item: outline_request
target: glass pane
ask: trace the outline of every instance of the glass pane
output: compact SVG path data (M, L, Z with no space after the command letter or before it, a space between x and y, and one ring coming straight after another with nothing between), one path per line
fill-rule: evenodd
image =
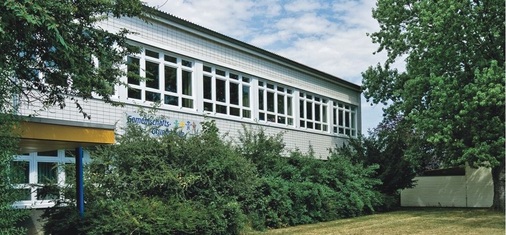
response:
M128 57L127 60L127 66L128 76L127 74L128 82L129 84L133 84L138 85L140 84L138 79L131 75L134 74L138 76L140 75L140 61L138 58Z
M278 85L277 90L279 90L277 91L284 92L284 88L283 87L279 87Z
M248 83L250 82L250 78L246 77L242 77L242 81Z
M191 99L182 98L182 106L188 108L193 108L193 100Z
M269 83L267 83L267 88L272 89L274 89L274 85Z
M159 53L149 50L145 49L145 55L153 58L157 58L158 60L159 56Z
M218 79L216 79L216 100L222 102L226 102L226 81Z
M191 69L192 65L192 62L191 61L183 60L182 61L182 66L186 67L190 67Z
M172 105L177 106L178 106L178 98L177 96L165 95L164 98L164 104Z
M287 115L292 116L292 97L287 97Z
M300 127L305 127L305 121L301 120L300 123Z
M350 120L349 116L350 118L350 114L349 112L345 112L345 118L344 116L345 123L345 127L350 127Z
M275 111L274 108L274 93L270 92L267 92L267 111L273 112Z
M249 110L243 110L243 117L247 118L251 118L251 111Z
M238 80L239 78L240 77L236 74L234 74L230 73L229 76L231 79Z
M308 94L306 94L306 98L308 99L312 99L312 96Z
M141 97L141 93L140 90L136 89L128 88L127 93L128 98L139 99L140 101Z
M259 90L259 108L260 110L264 110L264 92L263 90Z
M312 129L313 129L313 122L307 122L307 128Z
M203 84L204 96L205 99L212 99L212 78L208 76L204 76L203 78L204 80Z
M351 113L351 128L354 129L355 127L355 113Z
M320 104L317 104L316 102L315 107L315 121L319 121L321 120L320 113Z
M344 134L344 128L339 128L339 134Z
M285 119L286 121L285 117L278 117L278 123L285 124Z
M317 123L315 123L315 129L317 130L321 130L321 124Z
M42 184L55 183L57 182L57 163L38 162L37 165L38 179L38 183Z
M239 84L233 83L232 82L228 85L230 85L230 103L232 104L239 105Z
M147 61L146 62L146 87L155 88L155 89L159 89L159 64Z
M249 86L244 86L243 84L242 91L243 89L242 96L242 103L243 101L242 105L245 107L250 107L249 89Z
M346 135L350 135L350 130L348 129L346 129L345 132Z
M336 133L337 133L337 127L333 127L333 132Z
M323 125L323 131L328 131L328 126L327 125Z
M64 164L65 179L65 183L68 184L75 184L75 172L76 174L75 164L71 164L67 163L68 164Z
M240 116L240 109L238 108L230 107L230 115L236 116Z
M161 100L161 95L158 93L147 91L145 93L145 100L148 101L157 102Z
M173 63L177 63L177 58L172 56L166 55L165 54L164 59L165 61Z
M76 154L75 149L68 149L66 150L65 151L65 157L70 158L75 158Z
M311 119L313 118L313 114L312 103L308 101L306 103L306 119Z
M343 121L344 117L343 116L343 110L339 110L338 113L338 120L339 126L343 126L344 122Z
M182 71L182 83L183 89L182 93L185 95L192 95L192 72L186 71Z
M226 72L222 70L218 69L216 69L216 74L218 75L225 76L226 74Z
M275 122L276 120L276 119L275 115L269 114L267 114L267 121L271 122Z
M265 113L259 113L259 119L263 121L265 120Z
M288 120L287 124L289 125L293 125L293 119L291 118L286 119Z
M13 184L22 184L29 183L29 162L27 161L12 161L11 164L12 175L11 175L10 179Z
M260 81L259 80L258 84L261 88L262 87L264 86L264 82Z
M320 100L320 98L318 97L314 97L314 100L319 102Z
M284 96L279 94L277 96L278 110L276 111L280 114L284 114L285 105L284 104Z
M52 157L57 157L58 155L58 151L56 150L50 150L52 151L47 151L39 152L38 151L37 156Z
M165 91L167 91L177 93L177 68L169 67L170 66L165 66Z
M332 109L333 112L332 113L333 124L336 125L337 125L337 124L336 109ZM337 132L336 130L335 132Z
M212 112L213 110L213 105L212 103L204 102L204 110L207 111L208 111Z
M218 113L227 114L227 107L222 105L216 105L216 112Z
M205 66L204 64L203 69L205 72L212 72L212 68L208 66Z

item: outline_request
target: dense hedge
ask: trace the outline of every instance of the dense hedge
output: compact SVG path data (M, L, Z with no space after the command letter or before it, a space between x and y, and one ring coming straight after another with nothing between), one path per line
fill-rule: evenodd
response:
M219 133L213 121L203 123L203 132L197 135L182 137L175 135L168 135L161 138L151 137L139 126L129 126L116 145L97 148L92 154L93 160L85 169L85 216L80 219L75 211L72 187L64 189L66 207L56 207L46 210L44 217L48 220L45 226L46 232L54 234L238 234L247 227L258 230L324 221L355 216L369 212L378 203L379 193L372 188L381 182L370 177L376 166L365 167L335 153L331 153L328 160L317 160L311 153L285 152L282 135L268 136L262 130L254 131L244 128L238 143L227 142Z

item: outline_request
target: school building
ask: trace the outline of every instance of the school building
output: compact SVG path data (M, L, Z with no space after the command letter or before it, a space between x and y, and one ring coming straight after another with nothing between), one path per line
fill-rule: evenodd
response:
M155 11L145 18L129 18L109 19L98 26L115 33L124 28L136 33L128 35L130 43L142 48L142 52L125 58L124 70L148 78L140 81L127 76L120 79L129 86L117 86L112 101L123 102L124 106L112 106L98 99L91 99L80 103L92 119L84 119L82 114L70 105L64 109L55 108L41 111L42 106L35 103L28 104L20 101L20 115L25 116L36 113L35 117L26 119L21 125L21 143L15 163L24 170L24 176L17 186L25 195L15 206L23 208L43 208L53 205L50 196L45 198L38 197L36 192L40 185L49 182L66 183L75 172L65 172L65 164L75 164L75 150L84 147L115 143L115 136L129 121L147 126L154 125L160 126L151 131L153 135L160 135L177 126L182 133L197 131L204 119L215 120L220 131L228 134L230 138L237 137L243 125L255 128L264 128L267 134L284 133L284 140L288 149L298 149L305 152L313 148L317 157L327 158L328 149L340 145L348 139L356 137L361 131L361 86L315 69L160 11ZM155 118L145 118L139 114L139 108L151 108L155 103L159 103ZM90 160L89 152L83 151L84 162Z

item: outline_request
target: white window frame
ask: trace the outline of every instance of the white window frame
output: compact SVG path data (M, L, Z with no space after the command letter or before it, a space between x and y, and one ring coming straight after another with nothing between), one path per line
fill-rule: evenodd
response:
M238 72L208 64L204 64L202 68L202 74L200 82L202 83L202 88L203 92L201 101L204 113L214 115L224 115L228 117L247 119L251 120L253 118L252 113L252 85L253 77ZM224 100L218 100L217 94L218 90L217 85L218 81L224 82L225 95ZM237 104L232 103L231 90L232 84L237 86L238 100ZM248 89L248 104L245 104L244 89ZM211 85L211 89L206 88L206 79L210 79ZM224 108L224 111L218 112L218 107ZM207 92L210 92L211 97L206 97ZM233 110L237 110L236 114L233 114Z
M185 58L175 54L155 49L144 47L142 53L128 57L139 59L139 75L144 78L146 78L146 64L149 62L158 64L158 88L154 88L147 86L149 82L145 80L141 80L138 85L128 82L128 78L126 78L126 84L128 84L125 96L127 101L139 101L149 103L153 103L160 102L161 107L172 109L176 108L181 109L196 110L196 96L195 61L191 59ZM165 67L176 68L176 91L167 91L165 81ZM190 73L190 94L185 93L185 90L183 86L184 72ZM141 94L140 99L129 97L128 93L130 89L138 90ZM158 99L150 100L146 98L146 92L151 92L159 95ZM168 96L177 97L177 105L169 104L167 98ZM158 58L146 55L147 52L153 52L158 54ZM175 59L175 61L168 60L167 58Z
M329 132L328 113L328 103L329 99L303 91L300 91L299 94L299 128L308 130L312 130L324 132ZM311 108L310 117L308 114L308 109Z
M333 134L350 136L351 137L357 137L358 132L357 131L357 107L352 105L337 101L333 101L333 111L332 132Z
M39 200L37 197L37 190L41 187L42 183L38 181L38 167L39 163L52 163L56 165L56 176L57 180L56 184L61 187L65 186L66 175L65 170L65 164L75 164L75 156L66 156L66 151L62 149L56 150L57 154L56 156L41 156L38 152L33 152L28 154L15 156L14 162L28 162L28 182L26 183L15 184L14 187L21 190L29 190L29 199L17 201L12 205L16 208L44 208L51 207L55 205L54 199L45 199ZM84 151L83 158L84 163L90 162L89 152Z
M276 123L280 125L289 126L293 127L295 122L294 115L294 89L286 86L282 85L266 80L262 80L258 79L257 99L254 101L258 103L257 109L258 121L265 123ZM273 94L273 106L271 110L269 110L268 97L268 93ZM281 109L279 105L282 100L283 105Z

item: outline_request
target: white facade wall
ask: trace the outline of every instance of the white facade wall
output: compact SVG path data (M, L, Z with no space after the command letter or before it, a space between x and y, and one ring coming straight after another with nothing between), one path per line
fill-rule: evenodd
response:
M268 80L294 89L294 98L299 91L308 92L329 99L327 117L329 126L328 131L302 130L298 128L298 101L294 99L294 126L280 125L276 123L262 122L257 121L255 106L256 80L251 85L252 118L248 119L204 113L200 99L203 95L198 93L195 101L195 110L162 107L158 110L157 115L169 117L173 119L189 120L197 122L203 121L205 116L215 120L221 132L228 133L231 139L236 138L243 124L255 127L264 127L267 134L274 134L284 131L284 140L288 149L298 149L304 152L308 152L310 144L315 151L317 157L324 158L328 156L328 149L342 144L348 137L344 135L337 135L332 133L332 106L331 101L339 101L356 107L357 113L356 130L359 134L361 128L360 97L360 92L352 88L340 85L327 79L338 79L329 75L325 78L311 73L304 68L299 68L276 60L261 53L246 49L218 38L212 38L200 32L164 19L148 24L142 20L134 18L121 18L103 22L100 27L112 31L116 31L122 28L126 28L133 32L138 33L128 36L132 41L151 49L178 54L191 60L198 67L193 74L194 81L198 81L204 63L211 64L246 74L254 79ZM36 113L36 117L115 125L118 131L126 124L126 114L135 112L141 108L149 108L152 104L140 101L133 101L126 98L126 87L118 87L117 92L113 99L126 104L121 107L114 107L97 99L79 101L85 112L91 116L91 120L84 119L82 114L78 113L72 101L68 101L65 109L52 108L48 110L40 110L40 106L36 104L23 104L20 111L21 115L30 115ZM193 90L199 92L202 88L202 83L195 82Z
M466 167L465 175L461 176L428 176L416 177L416 187L409 189L405 189L401 191L401 206L408 207L488 207L492 206L493 198L493 184L490 168L476 168Z

